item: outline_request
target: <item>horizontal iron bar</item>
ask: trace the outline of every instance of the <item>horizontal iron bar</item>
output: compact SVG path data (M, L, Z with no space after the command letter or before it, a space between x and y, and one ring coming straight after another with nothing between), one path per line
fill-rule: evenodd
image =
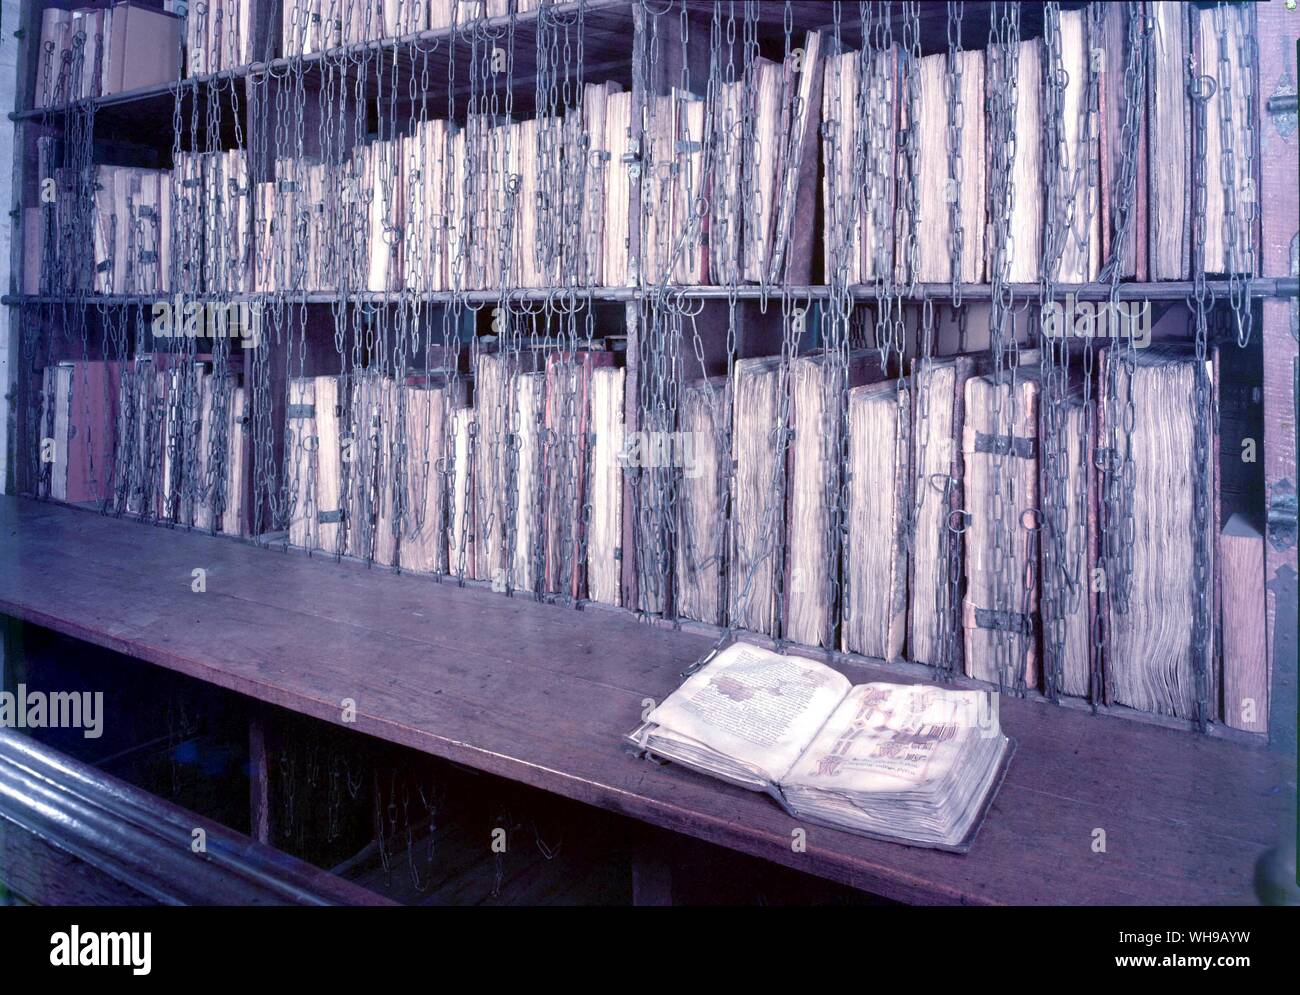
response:
M186 294L187 301L251 302L297 304L350 303L393 306L412 299L435 303L465 302L530 301L585 299L616 302L663 298L729 299L733 294L739 299L761 299L766 293L761 286L747 285L735 287L719 286L516 288L503 292L495 290L407 292L322 292L230 294ZM86 306L148 304L172 299L166 295L100 295L90 293L58 295L4 295L4 305L67 304ZM1192 297L1193 282L1121 283L1117 289L1121 300L1181 301ZM1249 292L1254 299L1300 297L1300 279L1293 277L1252 279ZM1106 282L1080 284L1058 284L1052 298L1060 301L1073 294L1077 300L1102 301L1109 299L1111 288ZM779 299L784 293L795 299L828 299L832 290L825 284L766 289L767 298ZM950 284L920 284L904 299L945 301L952 297ZM986 284L960 284L961 299L978 302L992 300L992 287ZM1014 299L1021 301L1037 299L1040 285L1034 283L1007 284ZM857 285L847 289L852 299L870 302L878 296L873 285ZM1205 288L1219 300L1227 300L1231 287L1228 280L1209 280Z

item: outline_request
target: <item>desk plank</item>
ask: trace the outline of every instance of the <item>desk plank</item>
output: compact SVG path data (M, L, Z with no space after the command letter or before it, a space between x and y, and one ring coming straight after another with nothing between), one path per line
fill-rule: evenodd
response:
M356 701L358 731L881 895L908 901L971 903L1214 903L1251 901L1254 860L1279 839L1287 802L1294 790L1294 767L1263 748L1022 700L1003 700L1002 725L1020 746L973 851L963 856L862 839L809 825L806 852L792 851L793 820L769 800L675 767L645 763L623 749L621 737L638 722L645 699L660 700L676 686L680 671L709 648L709 638L639 622L629 614L592 608L579 611L371 568L5 496L0 499L0 611L294 711L341 725L343 699ZM900 678L882 666L845 669L854 681ZM191 592L191 570L206 569L206 593ZM1095 829L1106 830L1106 853L1092 852Z

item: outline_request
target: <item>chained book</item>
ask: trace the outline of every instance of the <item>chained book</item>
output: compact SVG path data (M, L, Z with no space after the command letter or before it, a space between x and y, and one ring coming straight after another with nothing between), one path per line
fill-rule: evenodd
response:
M747 789L766 792L798 819L850 832L919 846L964 852L970 847L1015 748L1000 729L997 695L987 691L963 691L918 684L871 683L854 686L838 671L805 657L779 654L748 643L734 642L712 656L627 737L648 756L665 759Z
M1101 517L1103 557L1110 548L1119 548L1105 577L1105 694L1107 702L1183 719L1214 715L1218 699L1214 613L1215 593L1215 415L1208 405L1213 393L1211 358L1198 359L1191 347L1181 343L1160 343L1128 354L1121 346L1102 351L1099 373L1102 384L1111 384L1099 409L1098 443L1112 454L1104 466Z
M844 464L848 456L842 413L849 390L882 380L886 374L877 349L853 351L843 355L824 350L791 359L789 372L790 440L787 453L786 552L783 591L785 598L784 636L808 646L835 646L836 586L836 562L838 557L837 540L842 525L837 519L837 506L847 498Z

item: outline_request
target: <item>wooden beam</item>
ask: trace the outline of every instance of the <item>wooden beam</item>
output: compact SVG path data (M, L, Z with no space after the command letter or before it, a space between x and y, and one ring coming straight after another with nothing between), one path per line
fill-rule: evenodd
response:
M1297 329L1300 324L1295 300L1264 300L1260 313L1264 355L1264 456L1266 512L1268 516L1265 550L1267 601L1267 648L1275 699L1278 662L1294 676L1296 648L1294 625L1297 559L1295 514L1297 489L1296 434ZM1259 183L1261 254L1259 272L1266 277L1296 277L1300 235L1297 231L1297 167L1300 151L1296 112L1278 116L1267 111L1268 100L1275 92L1297 91L1297 35L1300 31L1300 16L1281 3L1255 4L1257 18ZM1289 629L1279 629L1279 615L1291 617ZM1283 724L1294 728L1294 712L1288 709L1291 721ZM1294 731L1287 738L1294 744Z

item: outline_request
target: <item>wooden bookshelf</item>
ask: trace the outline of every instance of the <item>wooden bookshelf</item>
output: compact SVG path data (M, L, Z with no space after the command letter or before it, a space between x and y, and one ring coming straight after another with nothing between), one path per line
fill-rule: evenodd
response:
M914 901L1221 902L1250 900L1252 863L1267 846L1295 780L1277 751L1294 742L1294 726L1265 737L1217 727L1209 737L1188 736L1191 724L1076 700L1058 708L1036 693L1004 703L1004 724L1021 744L1006 785L969 861L825 832L807 856L788 853L789 820L766 801L674 771L636 764L616 751L646 695L659 700L720 632L658 612L640 612L635 491L624 478L621 610L580 602L578 613L490 592L487 583L400 576L294 552L277 557L281 535L231 542L181 529L154 529L6 496L0 506L4 612L326 721L337 721L333 701L342 694L363 699L361 731L881 895ZM17 131L17 211L37 203L37 138L59 135L92 108L97 132L164 166L171 159L173 108L204 116L211 100L221 106L224 146L233 145L235 109L254 175L266 176L267 164L251 162L258 129L248 94L293 76L314 94L332 64L347 58L372 85L381 71L429 69L429 117L463 115L469 84L447 87L447 74L473 36L513 39L515 116L532 114L541 17L585 25L585 79L623 81L632 92L631 149L640 148L646 102L688 73L705 78L713 0L657 5L628 0L575 0L462 29L443 29L286 58L279 43L280 0L249 0L261 24L251 65L66 106L31 110L36 68L25 43ZM1296 310L1300 289L1295 260L1296 133L1278 130L1266 100L1288 71L1277 36L1294 40L1300 21L1280 4L1259 4L1257 16L1262 255L1249 293L1263 345L1269 661L1271 694L1294 691L1296 568L1295 482ZM290 375L337 372L326 310L430 307L436 313L558 300L600 313L610 337L626 343L625 428L639 429L640 350L645 312L669 297L698 303L707 363L726 370L727 305L734 300L747 320L736 355L773 355L781 350L780 301L817 302L834 296L825 284L658 287L646 279L639 256L641 181L633 179L628 206L630 285L352 293L316 291L195 295L249 303L271 301L315 314L304 368L289 370L283 355L271 355L273 396ZM1178 309L1196 290L1190 281L1056 283L1054 299L1150 301ZM33 314L149 308L155 295L19 294L17 284L2 299L19 324ZM209 562L239 590L194 603L226 622L195 627L185 585L156 606L159 578ZM792 39L829 23L826 4L759 5L759 45L779 59L788 20ZM926 668L826 654L854 678L924 679ZM921 53L945 50L947 15L943 4L924 4ZM990 3L968 3L962 42L982 48L989 29ZM918 283L900 294L912 306L953 301L953 284ZM24 38L39 37L42 9L87 4L58 0L24 6ZM1098 826L1126 844L1102 859L1089 851L1089 833ZM845 4L840 25L848 45L858 44L857 4ZM994 288L982 282L956 288L963 302L988 302ZM18 434L23 437L30 385L15 378ZM874 285L847 288L855 307L870 308L880 297ZM1009 284L1016 305L1039 301L1039 283ZM1025 4L1021 28L1042 32L1041 5ZM391 605L436 610L443 631ZM1204 285L1221 305L1234 285L1216 276ZM7 491L28 491L15 450ZM123 582L110 581L114 556L133 560ZM13 240L14 273L23 273L21 223ZM661 58L649 65L647 38L658 31ZM251 353L234 349L231 363L251 372ZM514 702L504 720L491 713L497 700ZM281 411L271 417L277 439L284 435ZM393 665L376 674L375 654ZM503 646L484 633L510 633Z

